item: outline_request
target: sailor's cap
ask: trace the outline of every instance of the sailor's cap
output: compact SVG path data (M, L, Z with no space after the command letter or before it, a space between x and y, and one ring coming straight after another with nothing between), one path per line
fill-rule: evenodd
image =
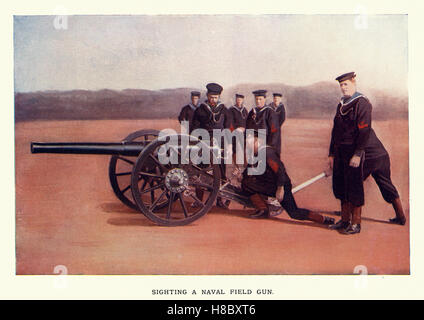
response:
M216 83L210 83L206 85L208 95L209 94L221 94L223 87Z
M267 90L258 90L251 92L256 96L261 96L266 97Z
M348 72L350 73L346 73L341 75L334 79L337 80L339 82L346 81L344 80L349 80L355 77L356 77L356 76L355 72Z

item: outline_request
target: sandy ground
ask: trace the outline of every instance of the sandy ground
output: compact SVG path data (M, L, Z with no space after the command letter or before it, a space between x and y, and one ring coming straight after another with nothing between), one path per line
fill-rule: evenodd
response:
M363 210L362 232L356 235L345 236L312 223L292 220L284 213L273 219L257 221L247 218L249 210L244 210L237 204L231 204L231 210L212 209L208 214L190 225L182 227L158 227L141 214L126 207L115 196L109 184L108 175L109 156L94 155L34 155L30 153L30 142L65 142L117 142L131 132L144 128L178 128L175 120L153 120L116 121L41 121L16 124L16 226L17 274L52 274L56 265L66 265L69 274L352 274L356 265L366 265L369 274L409 274L409 224L402 226L388 224L386 220L394 216L391 205L384 202L372 178L366 181L366 204ZM289 120L283 126L283 159L294 186L321 172L326 164L331 124L330 120ZM409 205L408 122L400 121L374 122L374 128L391 156L393 180L398 189L408 217ZM297 203L302 207L331 212L340 208L333 196L330 179L323 179L296 194Z

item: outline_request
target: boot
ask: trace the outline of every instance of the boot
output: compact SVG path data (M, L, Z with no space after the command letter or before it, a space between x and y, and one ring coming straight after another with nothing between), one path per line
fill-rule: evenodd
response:
M228 200L222 201L224 200L220 197L218 197L216 203L217 207L218 207L222 208L227 209L229 208L230 200L226 199Z
M353 234L360 233L361 228L360 224L350 224L346 229L342 229L341 233L347 235Z
M351 208L352 206L350 202L345 201L341 201L341 219L336 223L328 227L333 230L338 230L345 229L349 226L351 218Z
M324 225L328 225L330 226L335 224L335 219L330 217L324 216L324 220L323 223Z
M315 212L311 212L313 211L309 212L308 217L309 220L312 221L322 224L329 225L333 225L335 221L334 218L327 217Z
M392 202L392 204L396 214L396 217L388 220L392 223L403 225L405 225L406 221L406 219L402 206L401 202L399 197Z
M249 215L250 218L258 219L259 218L268 218L269 216L269 211L266 203L260 194L254 194L250 196L250 199L252 203L256 209L255 213Z
M343 234L353 234L360 233L361 227L361 214L362 206L352 206L352 221L350 225L345 229L342 229L341 232Z
M273 207L269 206L268 212L269 210L269 215L270 217L274 217L279 215L284 211L282 207L281 206L277 208L278 207Z

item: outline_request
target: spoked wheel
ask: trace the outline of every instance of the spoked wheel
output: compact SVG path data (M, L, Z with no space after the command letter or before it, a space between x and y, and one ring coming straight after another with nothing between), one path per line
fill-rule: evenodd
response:
M131 180L131 188L133 197L141 212L148 218L157 224L167 226L179 226L188 224L198 219L208 212L216 200L220 184L220 170L218 164L194 164L189 157L184 154L182 156L181 148L175 148L174 151L167 150L168 155L173 151L177 156L177 164L162 164L159 160L159 153L163 153L167 140L160 141L159 138L147 146L139 156L133 170ZM152 160L157 166L157 174L153 176L148 172L144 172L145 164ZM147 177L151 177L155 185L147 189L140 177ZM159 195L154 200L147 195L153 190L160 190ZM173 201L167 201L167 205L160 209L159 204L162 200L170 198ZM199 140L189 143L190 148L198 144ZM177 138L180 143L182 135L172 136ZM207 147L203 149L211 153L210 149Z
M131 191L131 174L137 158L132 156L112 155L109 166L109 176L112 188L116 196L127 206L135 210L139 210L139 209L134 200ZM132 133L125 138L122 142L139 142L147 145L158 137L160 131L147 129L148 130L140 130ZM155 183L151 177L144 176L140 178L141 183L145 184L145 188L151 188L155 186ZM151 161L146 163L144 171L156 174L157 166ZM167 204L167 199L165 199L156 205L161 207ZM150 198L155 199L156 194L155 192L150 192Z

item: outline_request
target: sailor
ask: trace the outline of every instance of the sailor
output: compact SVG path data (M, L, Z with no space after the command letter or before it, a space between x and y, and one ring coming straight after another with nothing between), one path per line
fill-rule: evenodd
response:
M280 133L280 129L279 120L277 114L272 107L266 105L266 90L257 90L252 92L254 94L256 107L252 108L249 113L246 122L246 129L265 129L267 136L267 140L266 144L271 147L275 148L278 153L279 147L281 137Z
M292 186L291 181L287 173L284 165L274 147L267 146L265 141L258 137L255 130L255 136L247 138L255 140L249 145L253 145L255 155L261 148L265 148L266 159L261 159L258 161L266 161L266 168L264 173L259 175L249 175L248 168L254 166L250 164L243 173L242 188L244 193L248 196L257 211L249 216L252 218L267 218L275 215L270 213L268 205L266 201L266 197L276 197L281 205L292 219L301 220L310 220L319 223L329 225L334 224L334 219L309 210L298 207L292 193ZM276 215L282 212L279 211Z
M286 118L286 112L284 104L282 102L282 93L273 93L273 102L269 105L276 111L278 115L279 121L280 126L282 126Z
M279 142L278 140L277 147L277 151L280 156L281 154L281 128L286 118L286 112L284 104L282 102L282 93L273 93L273 101L270 105L274 110L277 114L277 115L279 122L280 133L278 136Z
M213 131L215 129L233 129L231 113L219 99L223 89L222 86L216 83L210 83L206 85L207 91L207 99L202 103L199 106L195 111L193 117L193 123L192 130L200 128L207 130L210 136L210 140L212 143ZM228 208L229 201L223 201L219 196L217 199L217 207ZM221 163L220 165L221 171L221 178L225 180L226 179L225 170L225 164ZM197 197L201 199L203 195L198 192ZM225 141L221 141L221 146L227 142Z
M396 215L390 222L403 225L406 221L398 193L391 180L390 173L390 159L386 150L372 128L371 118L372 106L367 97L356 91L356 76L354 72L348 72L336 78L339 83L343 97L337 107L331 137L329 152L329 165L333 172L333 190L335 197L341 201L341 219L332 227L344 234L352 234L359 233L361 229L361 210L364 203L364 191L363 182L370 174L374 178L385 200L393 205Z
M220 102L219 98L223 89L219 84L214 83L210 83L206 86L207 90L207 99L202 103L199 106L195 111L193 117L193 130L199 128L205 129L210 132L211 138L213 133L213 129L221 129L221 130L226 128L230 129L232 123L231 114L224 104Z
M244 95L237 93L235 96L235 104L229 109L232 115L232 121L233 127L236 131L238 129L244 132L244 131L246 127L246 120L248 115L248 111L247 110L244 106L243 104L244 100Z
M181 123L183 121L188 121L189 125L188 132L190 132L192 125L192 123L194 112L198 106L198 104L200 96L200 92L196 91L192 91L191 94L191 103L188 104L183 107L178 117L178 121Z
M231 113L232 119L232 123L233 129L239 131L244 136L246 126L246 122L248 114L247 110L243 104L244 99L244 95L236 93L235 98L235 104L229 109ZM241 164L237 164L236 157L237 148L237 144L238 140L232 141L234 172L233 170L233 175L240 179L241 179L242 166ZM244 144L240 147L244 148ZM243 158L244 156L244 149L243 151ZM243 162L246 163L246 161Z

